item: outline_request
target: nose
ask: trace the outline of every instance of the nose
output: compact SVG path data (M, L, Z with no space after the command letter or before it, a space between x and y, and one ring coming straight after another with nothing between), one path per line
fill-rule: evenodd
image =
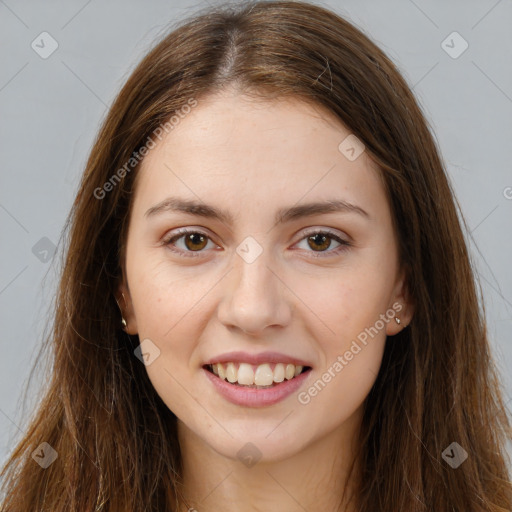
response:
M284 327L290 322L291 314L291 306L288 301L289 294L283 278L274 270L270 268L269 259L265 255L270 251L264 251L253 263L248 263L235 253L234 267L225 278L223 296L218 309L218 318L226 327L239 329L251 335L260 335L267 327Z

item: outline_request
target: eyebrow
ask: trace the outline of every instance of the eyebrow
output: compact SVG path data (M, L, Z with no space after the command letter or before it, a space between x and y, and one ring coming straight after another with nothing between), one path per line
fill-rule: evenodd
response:
M343 200L337 199L332 199L320 202L312 202L294 206L283 208L277 211L274 221L275 224L281 224L305 217L329 213L355 213L367 218L371 218L365 210L358 206ZM147 210L143 216L150 217L166 212L181 212L206 218L216 219L228 225L234 225L234 217L230 212L214 206L199 201L182 199L175 197L169 197Z

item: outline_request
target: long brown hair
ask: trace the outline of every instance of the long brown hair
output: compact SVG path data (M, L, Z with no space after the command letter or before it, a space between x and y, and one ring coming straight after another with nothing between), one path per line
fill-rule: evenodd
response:
M157 130L185 105L230 84L247 93L270 100L288 96L311 101L330 110L360 139L381 170L399 242L399 251L414 309L413 322L387 343L380 371L366 402L359 446L363 480L356 497L359 511L474 512L512 510L512 489L504 444L512 437L498 376L491 357L484 317L453 194L439 152L420 107L393 63L370 39L344 19L322 7L295 1L275 1L216 6L183 21L159 42L135 69L113 104L94 144L67 224L65 257L51 336L45 340L54 358L50 381L40 406L2 471L4 496L1 512L177 511L181 488L181 461L174 414L166 407L150 383L144 366L133 354L140 340L123 332L115 294L122 272L127 223L138 165L125 166ZM45 441L58 453L57 459L44 470L30 455ZM456 469L441 455L455 441L469 454Z

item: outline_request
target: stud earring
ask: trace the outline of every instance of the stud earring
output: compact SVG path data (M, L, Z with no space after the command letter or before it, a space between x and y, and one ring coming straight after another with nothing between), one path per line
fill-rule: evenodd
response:
M121 315L121 322L123 326L124 329L125 327L126 329L127 323L122 314ZM124 296L124 293L122 293L123 300L126 306L126 300Z
M115 299L121 313L121 323L124 329L125 327L126 329L127 323L123 316L122 311L122 310L116 297ZM126 301L124 297L124 295L122 292L123 299L125 302L126 305Z
M396 317L395 316L395 320L397 324L401 324L401 322L400 318Z

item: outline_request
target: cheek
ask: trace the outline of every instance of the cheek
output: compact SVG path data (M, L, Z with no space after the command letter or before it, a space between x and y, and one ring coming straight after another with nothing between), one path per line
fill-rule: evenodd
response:
M189 389L190 372L198 372L198 367L192 368L196 348L201 338L205 317L204 304L201 299L212 285L208 285L208 279L191 278L177 272L172 273L162 265L156 265L152 268L147 259L145 267L140 266L140 273L134 272L132 296L140 340L149 339L158 347L159 355L146 369L149 378L157 393L171 410L180 417L190 409L191 396L187 390Z
M362 258L359 264L340 268L338 273L330 279L318 281L314 284L310 281L308 288L304 285L296 293L307 298L308 314L321 329L312 332L321 356L320 367L317 372L317 382L304 401L318 394L318 403L331 403L339 405L339 414L353 410L360 405L371 388L379 371L386 342L386 324L393 319L388 309L392 285L393 268L386 267L386 272L376 263L372 261L364 262Z
M392 282L389 277L393 272L383 272L373 267L367 266L358 268L348 267L330 275L328 279L306 280L297 280L298 285L294 290L309 310L308 316L316 317L322 326L322 332L325 340L330 340L338 349L343 347L345 343L376 323L381 314L385 314L388 307L392 286Z
M325 328L314 333L316 344L321 355L320 365L315 372L315 378L310 384L298 397L298 401L310 413L308 421L320 431L324 424L337 424L347 419L361 406L372 387L380 369L386 341L386 321L381 320L381 315L386 315L388 286L385 281L368 272L347 274L325 282L320 294L320 287L310 288L308 307L317 314Z
M153 337L159 340L172 342L176 337L176 332L186 326L187 330L193 326L197 326L198 311L201 307L201 299L212 285L207 275L199 275L198 270L191 268L173 269L171 265L154 250L154 254L149 254L143 257L133 259L131 268L127 267L130 286L130 290L134 308L139 336Z

